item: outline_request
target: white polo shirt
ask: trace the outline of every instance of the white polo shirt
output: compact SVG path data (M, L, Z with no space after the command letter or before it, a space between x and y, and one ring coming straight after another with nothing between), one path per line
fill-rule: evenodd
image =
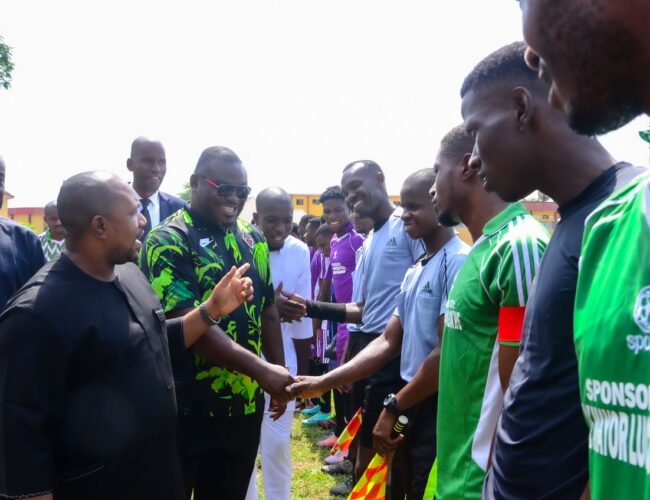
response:
M284 290L289 293L296 293L303 297L309 297L311 284L310 265L310 257L307 245L290 235L281 249L270 251L270 259L271 271L275 289L282 281ZM311 318L304 318L299 321L290 323L282 323L281 327L283 340L285 363L292 375L297 375L297 358L292 339L310 339L313 335Z

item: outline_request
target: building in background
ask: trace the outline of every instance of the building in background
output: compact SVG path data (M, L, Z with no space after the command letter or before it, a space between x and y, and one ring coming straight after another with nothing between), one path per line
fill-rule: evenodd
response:
M9 218L28 227L38 234L44 231L45 224L44 223L44 207L18 207L14 208L8 208L8 214Z
M3 198L2 203L0 206L0 217L9 218L8 207L9 200L10 200L15 197L8 192L6 190L4 194L4 200Z
M292 194L292 198L294 209L302 214L308 213L313 215L319 217L323 214L323 210L319 200L321 194ZM399 204L400 196L390 196L391 201L396 204Z

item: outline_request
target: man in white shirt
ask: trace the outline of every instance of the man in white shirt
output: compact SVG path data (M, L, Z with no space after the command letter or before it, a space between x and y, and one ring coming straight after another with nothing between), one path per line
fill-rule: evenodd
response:
M291 198L283 189L271 187L261 191L256 198L255 224L262 230L269 245L271 272L276 290L288 289L306 297L310 295L310 257L307 245L290 235L293 223L293 207ZM290 500L291 464L290 437L295 401L291 401L283 415L278 418L269 411L265 411L262 427L260 445L265 494L266 498L276 500ZM312 341L312 330L311 319L303 318L297 321L282 323L282 330L285 364L292 375L307 374L308 369L309 347ZM256 477L255 471L252 476L246 500L257 500ZM280 294L276 293L277 306L282 318L282 304L285 299ZM268 409L269 396L265 394Z
M161 142L150 140L144 137L138 137L132 143L130 156L127 160L127 169L133 173L133 179L132 186L139 197L139 205L138 209L145 217L147 221L142 238L146 237L150 229L184 206L185 202L181 199L170 194L159 191L160 186L165 176L167 167L165 150Z

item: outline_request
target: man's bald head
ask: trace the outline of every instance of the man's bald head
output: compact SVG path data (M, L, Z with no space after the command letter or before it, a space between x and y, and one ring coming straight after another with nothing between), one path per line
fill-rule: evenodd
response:
M263 212L272 207L281 207L285 208L287 207L291 208L293 205L291 197L288 193L281 188L277 187L269 187L261 191L256 198L256 212Z
M153 145L160 147L164 152L164 148L160 140L153 140L148 138L144 136L140 136L133 140L132 145L131 143L130 157L133 158L138 155L141 150L149 147Z
M263 231L270 249L277 250L283 246L286 239L291 233L293 226L293 204L290 195L285 191L278 187L270 187L261 191L256 198L256 211L254 214L254 219L259 228Z
M215 146L207 148L203 151L197 163L195 170L195 174L199 174L206 175L207 172L213 170L214 167L219 165L230 166L240 166L243 170L242 162L235 152L228 148L223 146Z
M343 172L374 176L378 174L383 172L380 166L375 162L371 160L359 160L361 161L356 161L349 164L343 169Z
M138 137L132 142L131 149L131 155L127 160L127 169L133 173L133 187L141 198L149 198L159 190L160 186L163 181L166 174L167 167L165 150L161 142L143 137Z
M341 180L341 187L349 207L363 217L369 217L376 221L384 216L386 211L392 211L392 205L387 193L384 174L380 166L372 160L361 160L349 164L344 168Z
M60 219L65 229L68 239L77 238L89 230L92 220L96 216L110 217L115 209L117 202L124 200L125 195L132 190L122 179L113 173L101 171L90 171L74 175L63 183L56 202Z
M402 191L407 190L414 193L422 193L425 197L429 197L429 192L435 181L435 174L433 168L426 168L417 171L408 176L405 180L402 187Z

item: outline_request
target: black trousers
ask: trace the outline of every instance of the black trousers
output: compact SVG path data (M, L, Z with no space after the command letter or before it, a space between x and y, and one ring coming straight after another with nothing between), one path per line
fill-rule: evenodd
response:
M382 369L368 378L356 382L352 385L351 398L351 413L356 412L359 407L363 407L363 421L358 436L360 445L366 448L372 448L372 431L383 408L383 402L388 394L398 392L405 384L400 375L400 356L397 356L386 364ZM357 332L351 332L348 341L348 359L352 359L370 343L377 338L379 334Z
M437 455L436 440L437 405L437 394L434 394L411 409L406 413L409 418L409 423L404 433L405 438L400 447L399 459L401 460L399 477L403 483L402 488L407 499L422 499L425 491L431 469Z
M185 486L186 499L190 500L194 493L193 500L245 500L248 487L258 450L263 412L259 411L252 415L233 417L179 417L179 450Z

